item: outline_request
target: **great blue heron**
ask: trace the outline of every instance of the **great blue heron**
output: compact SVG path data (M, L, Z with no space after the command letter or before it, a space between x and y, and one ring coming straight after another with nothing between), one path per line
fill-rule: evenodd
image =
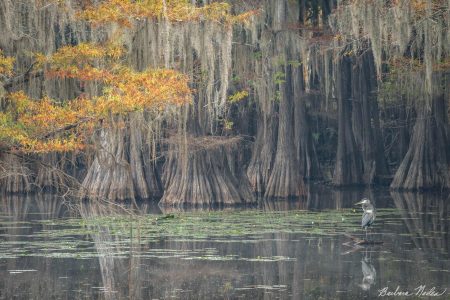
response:
M362 228L364 228L366 232L366 240L367 238L367 228L371 226L373 223L375 219L376 215L376 213L374 205L372 205L370 200L366 198L364 198L359 202L354 205L362 205L363 212L361 224Z

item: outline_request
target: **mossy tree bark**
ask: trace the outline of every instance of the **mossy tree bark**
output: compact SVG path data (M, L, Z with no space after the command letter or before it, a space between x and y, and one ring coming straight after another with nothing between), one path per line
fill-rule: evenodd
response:
M265 197L284 198L301 196L305 194L305 189L299 163L297 159L294 135L294 107L292 67L286 65L283 69L285 76L285 82L279 84L280 97L279 112L279 117L277 145L273 167L266 189Z

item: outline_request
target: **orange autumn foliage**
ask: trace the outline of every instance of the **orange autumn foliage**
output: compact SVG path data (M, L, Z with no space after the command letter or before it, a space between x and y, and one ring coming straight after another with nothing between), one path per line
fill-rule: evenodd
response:
M8 76L12 75L13 66L15 59L11 57L8 57L4 56L2 51L0 48L0 75Z
M70 151L83 149L85 145L85 140L99 121L104 119L111 114L124 114L134 111L148 109L161 110L170 105L182 105L190 102L192 92L188 84L188 77L178 71L166 69L153 69L140 72L134 71L118 62L123 51L117 47L104 46L83 43L76 46L66 46L49 56L38 55L37 62L40 67L46 66L46 77L77 79L81 82L94 81L103 85L103 93L99 96L90 96L83 95L69 101L59 102L47 97L37 100L31 99L22 91L11 93L7 96L8 105L6 110L0 113L0 146L26 152Z
M78 17L97 25L114 22L127 27L132 26L132 20L160 18L164 18L171 22L201 21L205 20L217 22L224 24L231 25L235 23L243 23L247 22L250 16L255 14L257 11L251 11L238 15L232 15L230 12L230 5L225 2L214 2L198 7L192 4L190 0L143 0L139 1L127 0L106 0L94 5L90 5L78 13Z
M75 151L85 149L87 139L103 120L107 120L112 115L144 110L162 111L169 106L178 106L191 102L192 95L187 76L175 70L161 69L151 69L140 72L131 69L124 64L126 52L123 46L119 45L121 31L119 29L109 40L101 44L85 42L74 46L63 46L50 55L36 54L34 69L45 70L44 74L47 78L66 79L75 79L82 88L91 81L103 88L101 95L88 95L83 93L76 98L66 101L58 101L45 96L41 99L31 99L22 91L10 93L6 96L7 108L0 112L0 148L32 153L59 151ZM145 19L163 18L171 22L191 21L213 21L228 26L238 23L245 23L257 12L252 11L239 15L231 15L229 3L217 2L198 7L187 0L105 0L101 1L84 1L77 13L77 17L98 26L113 22L120 26L132 27L135 21ZM0 51L0 75L7 77L13 76L14 58L3 56ZM64 1L51 0L45 5L56 4L64 7Z
M97 122L104 119L111 114L124 114L134 111L148 109L162 110L169 105L182 105L190 101L192 92L188 85L188 77L174 70L160 69L147 70L143 72L137 72L118 64L109 65L108 69L96 68L86 63L89 59L85 57L84 63L74 64L59 63L48 67L47 76L62 78L73 78L82 81L94 80L104 86L102 95L90 97L84 95L66 102L58 102L47 97L42 98L37 101L29 98L23 91L8 94L8 109L0 114L0 142L18 150L29 152L69 151L83 149L85 145L85 139ZM61 53L58 51L47 60L51 62L55 58L62 63ZM93 48L92 52L95 56L102 50ZM62 52L72 53L65 46ZM73 46L74 52L78 52L77 46Z

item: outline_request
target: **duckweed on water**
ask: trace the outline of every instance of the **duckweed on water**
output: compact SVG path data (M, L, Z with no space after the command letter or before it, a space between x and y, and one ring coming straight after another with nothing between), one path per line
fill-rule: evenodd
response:
M0 229L3 233L0 251L0 258L14 258L22 256L37 256L84 259L104 255L97 251L96 244L101 243L104 252L117 257L127 257L130 245L141 245L159 241L194 242L211 241L228 243L239 242L256 242L274 238L272 233L302 234L309 239L360 232L359 222L361 215L352 211L329 211L315 212L303 211L271 212L252 210L244 211L185 212L165 217L158 215L132 216L127 215L105 216L98 216L81 219L66 219L35 221L30 223L36 231L22 241L8 241L8 232L12 226L15 231L23 229L23 224L19 223L15 224L10 221L3 223L0 218ZM214 249L205 249L193 252L165 249L161 252L154 249L140 254L141 256L162 258L171 257L179 257L183 259L225 260L236 259L263 261L270 261L289 260L290 258L277 257L249 258L224 257L218 256ZM395 223L393 216L395 210L385 209L378 211L378 219L387 218L390 222Z

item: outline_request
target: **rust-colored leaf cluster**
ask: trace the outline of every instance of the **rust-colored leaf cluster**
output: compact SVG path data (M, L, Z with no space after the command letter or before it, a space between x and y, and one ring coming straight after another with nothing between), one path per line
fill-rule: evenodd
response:
M46 97L39 99L31 99L22 91L11 93L7 96L8 105L6 110L0 113L0 145L26 152L72 151L84 149L87 138L99 122L112 114L125 114L133 111L149 109L163 110L170 105L182 105L190 102L192 92L188 84L188 77L178 71L166 69L155 69L137 72L121 64L122 49L112 45L80 44L79 45L63 47L50 56L36 55L37 64L46 69L46 76L54 78L69 78L76 79L81 83L91 81L101 83L103 87L103 94L95 96L80 95L78 98L62 102Z
M400 74L404 74L412 72L424 72L426 66L422 60L405 57L394 57L387 62L389 67L390 67L390 71L391 75ZM435 72L446 72L450 70L450 58L445 58L440 61L433 64L431 69Z
M246 23L252 15L256 14L258 11L251 11L238 15L234 15L230 13L230 5L225 2L214 2L199 7L194 5L189 0L143 0L139 1L127 0L106 0L94 5L90 6L78 13L78 17L88 21L95 25L100 25L108 23L115 22L122 26L131 27L133 24L133 20L163 18L173 22L189 22L205 20L213 21L225 24Z
M13 71L13 67L15 59L11 57L8 57L4 55L2 50L0 48L0 75L9 76L11 76Z
M83 90L91 81L103 88L101 95L89 95L83 91L76 99L61 101L45 97L41 99L31 99L22 91L9 93L6 98L6 109L0 112L0 148L25 152L77 151L85 148L87 139L97 127L112 115L125 114L135 111L147 110L162 111L169 106L179 106L190 102L192 97L188 76L174 70L164 69L151 69L140 72L131 69L124 64L125 49L119 44L121 31L119 30L104 44L84 42L74 46L63 46L50 55L35 54L34 69L45 70L44 75L48 78L75 80ZM251 11L238 15L231 14L229 4L224 2L213 2L207 5L197 6L188 0L111 0L95 1L83 0L78 2L79 6L78 17L95 25L102 25L108 23L115 23L122 27L132 27L135 20L148 19L164 19L171 22L214 21L228 27L237 23L245 24L257 11ZM14 59L4 56L0 50L0 75L13 76ZM56 0L39 3L43 6L53 4L63 5L64 1ZM243 93L232 98L236 101L247 96Z

